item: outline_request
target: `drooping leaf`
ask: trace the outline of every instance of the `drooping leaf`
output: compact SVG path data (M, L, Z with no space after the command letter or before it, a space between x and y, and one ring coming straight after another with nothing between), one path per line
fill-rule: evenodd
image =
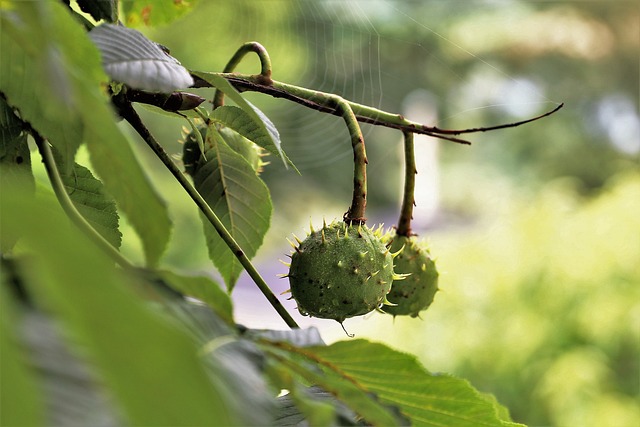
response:
M118 0L77 0L78 5L82 11L89 14L97 21L104 20L108 22L116 22L118 14Z
M213 86L225 93L225 95L232 99L252 120L257 126L257 130L251 127L252 133L259 132L260 136L259 141L253 141L268 151L282 158L285 166L290 165L297 171L294 164L288 158L282 149L279 133L271 121L258 109L242 97L242 95L224 78L214 73L200 72L192 72L192 74L203 79ZM229 113L225 112L220 114L234 114L228 109ZM245 123L245 120L242 119L238 124ZM230 115L229 119L234 119Z
M8 277L4 267L0 271L0 373L0 408L0 426L39 426L44 425L44 407L40 389L35 378L35 372L27 366L24 355L28 353L20 341L21 317L15 300L10 291L10 287L7 281L12 279Z
M101 379L125 412L125 417L130 425L241 425L240 418L231 412L224 385L211 380L197 353L198 349L190 335L142 302L132 288L132 277L113 267L113 262L93 245L51 204L22 198L19 191L3 191L0 206L2 225L17 228L23 235L24 251L30 254L29 268L22 269L28 290L70 333L84 348L83 352L97 368Z
M122 8L125 15L124 19L128 26L136 27L141 25L156 26L166 24L178 18L192 9L197 4L197 0L176 0L172 1L160 0L121 0Z
M136 89L169 93L175 90L187 88L193 84L193 79L187 70L174 58L163 50L155 43L148 39L141 33L133 29L111 24L102 24L92 29L89 33L91 39L100 51L105 72L114 80Z
M500 420L493 404L477 391L471 387L467 381L445 375L434 375L427 372L419 363L414 356L396 351L384 345L360 339L336 343L330 346L309 348L298 351L306 357L317 362L323 371L355 382L360 388L376 394L382 402L397 406L403 414L409 418L413 426L493 426L514 425ZM366 419L371 420L368 414L361 413Z
M232 303L228 294L223 291L219 284L207 277L194 277L179 275L173 272L164 270L157 272L167 283L170 287L187 296L195 298L207 304L216 314L230 325L234 325Z
M20 111L20 116L53 145L63 157L65 165L71 169L77 148L84 139L87 143L95 171L141 238L148 264L155 265L168 243L171 226L166 207L153 189L134 156L127 140L115 124L112 110L108 106L108 97L99 87L108 80L103 73L98 52L82 27L58 1L15 2L13 10L0 12L0 91L5 94L9 104ZM16 25L22 21L29 25Z
M63 165L59 155L54 151L62 181L70 198L79 212L97 232L116 248L120 247L122 239L122 234L119 229L119 217L115 202L111 196L105 192L102 182L94 177L90 170L76 162L70 170Z
M269 190L249 163L240 155L228 146L212 124L208 129L205 141L206 152L204 158L200 158L193 174L194 185L210 206L243 250L247 257L252 258L262 244L264 236L269 228L272 208ZM202 217L205 235L209 251L209 256L223 277L228 289L232 290L243 268L232 252L206 218Z

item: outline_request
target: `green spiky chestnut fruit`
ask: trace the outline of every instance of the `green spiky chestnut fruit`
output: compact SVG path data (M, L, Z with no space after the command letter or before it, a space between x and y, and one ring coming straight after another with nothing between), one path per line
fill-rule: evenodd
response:
M288 274L292 296L296 300L300 314L336 320L341 323L347 318L366 314L377 308L386 301L386 296L394 279L399 278L394 272L392 255L380 239L379 232L375 232L365 225L347 225L343 222L335 222L327 226L325 223L321 230L311 232L304 241L298 241L299 245L295 245Z
M383 305L382 311L394 315L408 315L412 317L417 317L421 311L426 310L431 304L438 289L438 272L434 261L425 245L418 241L415 236L407 237L393 234L382 239L391 243L390 251L401 251L395 259L395 268L397 272L409 275L403 280L393 282L390 292L387 297L388 301L393 305Z

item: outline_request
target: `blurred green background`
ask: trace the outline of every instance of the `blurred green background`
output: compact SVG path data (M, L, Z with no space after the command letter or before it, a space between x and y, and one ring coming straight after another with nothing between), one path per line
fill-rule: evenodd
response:
M513 419L534 426L640 426L640 131L639 98L640 7L636 1L357 1L201 0L195 11L171 25L146 32L148 36L165 45L190 70L220 71L242 42L259 40L272 56L274 79L329 92L440 127L467 128L520 120L565 103L565 108L550 118L517 128L469 136L471 147L423 139L417 162L427 193L417 196L416 231L429 242L441 272L440 293L421 319L395 319L377 313L345 322L345 327L357 336L382 341L417 355L430 371L445 371L468 379L480 390L493 393L512 410ZM303 234L309 223L341 217L351 199L352 154L346 129L340 120L256 93L247 96L273 120L281 134L283 147L302 173L298 175L272 158L263 176L272 191L275 209L272 228L255 262L277 294L289 287L275 275L287 271L279 262L290 249L284 237ZM384 221L390 227L397 219L402 181L401 138L399 132L363 125L369 160L369 225ZM186 272L215 273L209 263L196 210L141 143L139 153L168 202L177 227L165 263ZM237 321L252 327L285 328L245 276L234 292ZM179 154L181 121L145 112L150 127L170 153ZM336 322L304 318L294 313L301 324L319 326L327 342L347 338ZM139 259L138 243L129 232L124 251ZM249 56L237 71L258 73L258 60Z

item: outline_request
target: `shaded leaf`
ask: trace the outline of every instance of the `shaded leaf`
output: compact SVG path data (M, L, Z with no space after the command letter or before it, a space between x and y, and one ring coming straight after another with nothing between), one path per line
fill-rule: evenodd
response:
M140 26L142 25L155 26L166 24L178 18L193 8L197 4L197 0L188 0L190 1L179 0L169 1L165 0L120 0L125 17L125 22L130 26Z
M306 424L314 427L331 426L337 425L342 426L346 426L357 425L355 413L343 405L338 401L329 393L318 387L311 387L305 388L294 385L288 394L278 399L279 407L277 425L281 427L288 426L297 426Z
M212 124L208 129L205 144L207 149L204 158L200 158L193 174L194 185L243 250L247 257L252 258L258 250L269 227L272 209L269 191L263 181L259 178L251 165L240 155L228 146ZM202 216L210 258L225 280L228 290L232 290L243 268L229 248L208 221Z
M163 50L155 43L151 41L138 31L121 26L110 24L103 24L96 27L89 32L89 36L101 52L102 64L107 74L114 80L125 84L136 89L168 93L191 86L193 83L193 79L187 70L174 58Z
M157 272L167 283L170 287L185 295L199 300L205 303L221 318L230 325L234 325L232 302L228 294L223 291L219 284L207 277L192 277L179 275L167 270Z
M44 426L44 411L42 395L35 378L35 372L27 366L25 357L26 351L19 338L21 319L17 304L10 292L6 268L1 268L0 273L0 347L1 351L0 364L0 408L0 426Z
M99 89L107 79L100 65L99 53L82 28L61 3L48 2L15 2L16 9L10 12L2 11L0 30L0 89L5 95L9 104L19 110L21 118L27 121L61 153L67 168L71 168L77 147L86 139L94 170L102 180L108 192L113 196L141 239L148 264L155 264L168 243L171 226L166 207L153 189L134 156L127 140L115 124L112 110L108 107L108 97ZM16 25L21 20L29 25Z
M274 342L263 340L260 345L267 355L269 362L275 366L275 372L280 372L282 381L287 382L291 376L298 378L306 384L318 386L330 393L356 413L360 417L364 418L369 425L380 426L394 426L406 424L406 420L393 408L388 408L381 404L377 397L359 383L348 376L337 367L315 354L314 350L324 347L314 347L300 348L285 342Z
M210 84L223 92L237 104L253 121L257 126L261 135L260 142L254 141L270 152L282 158L285 166L290 165L297 171L294 164L288 158L282 149L279 133L271 121L258 109L242 97L242 95L224 78L214 73L198 72L192 72L192 74L203 79Z
M95 426L100 427L116 427L124 424L123 415L111 396L101 387L99 379L96 374L96 367L90 364L84 355L64 334L53 319L31 308L25 314L21 325L22 337L29 354L28 362L36 370L38 383L43 390L47 408L46 421L43 425L73 427Z
M318 329L315 327L303 328L299 328L287 330L263 330L251 329L246 333L255 338L260 338L272 341L285 341L299 347L304 347L326 345L323 340Z
M24 123L17 117L2 97L0 97L0 188L5 189L18 185L20 186L24 185L25 191L32 195L35 193L35 180L32 174L30 152L27 141L27 134L23 130ZM0 242L0 251L4 252L11 249L19 237L13 229L0 229L4 239Z
M118 0L77 0L78 5L82 11L89 14L97 21L99 21L103 19L109 22L113 22L117 21L118 9Z
M113 262L70 224L54 204L23 199L17 191L4 192L0 200L3 225L18 229L23 233L24 251L30 255L30 264L23 272L29 293L51 313L84 348L87 356L99 371L100 377L123 408L129 425L236 425L241 423L229 409L226 389L220 384L211 381L198 356L196 344L187 333L142 302L132 288L132 277L113 267ZM24 212L38 212L38 215L24 215Z
M200 354L213 381L225 385L228 409L242 421L242 425L251 426L256 425L273 425L271 419L275 417L276 409L275 391L270 389L263 375L264 365L264 356L253 342L237 337L236 328L232 328L207 306L195 305L184 301L174 302L163 305L164 311L180 322L195 338L200 347Z
M105 192L102 182L94 177L90 170L85 167L75 163L69 172L64 172L68 169L64 167L59 167L61 178L63 183L70 198L79 212L97 232L116 248L120 247L122 239L122 234L119 229L119 216L117 211L115 202L111 196Z

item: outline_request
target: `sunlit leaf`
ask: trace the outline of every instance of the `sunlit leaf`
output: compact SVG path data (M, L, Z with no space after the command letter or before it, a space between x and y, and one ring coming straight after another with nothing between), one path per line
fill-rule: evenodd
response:
M206 150L204 158L200 158L193 175L195 186L243 250L247 257L252 258L262 244L264 236L269 228L272 208L269 190L246 159L230 148L212 125L208 130L205 142ZM210 258L225 280L228 289L232 290L243 268L235 256L206 219L202 217Z
M114 80L136 89L169 93L175 90L190 87L193 83L193 79L187 70L174 58L163 50L156 44L136 30L112 24L103 24L92 29L88 35L101 52L102 64L107 74Z
M213 73L199 72L193 72L192 74L203 79L213 86L225 93L225 95L232 99L253 121L259 130L260 138L260 142L254 141L270 152L282 158L285 165L290 165L296 168L281 148L281 143L279 133L271 121L258 109L246 100L241 95L227 80L220 76ZM229 113L225 112L224 115L232 114L230 109ZM246 120L241 119L242 123ZM233 119L232 115L229 119Z
M192 9L195 4L197 4L197 0L120 0L125 17L125 21L128 26L139 26L143 25L156 26L168 23L176 19Z
M383 345L362 340L342 341L329 346L300 348L279 343L274 354L307 380L322 387L333 394L373 425L388 425L380 418L379 407L370 412L371 395L348 392L354 384L357 389L375 395L383 404L396 406L404 416L411 420L411 426L505 426L510 424L499 419L494 405L470 386L466 381L445 375L431 375L420 365L414 356L396 351ZM309 371L309 362L316 369L320 369L321 375Z

